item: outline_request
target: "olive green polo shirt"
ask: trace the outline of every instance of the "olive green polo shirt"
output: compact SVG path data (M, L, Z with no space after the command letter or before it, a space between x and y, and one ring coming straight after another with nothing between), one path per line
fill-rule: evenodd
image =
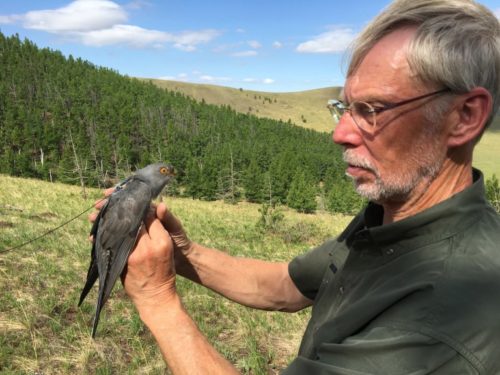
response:
M314 301L311 318L304 335L298 356L282 374L298 374L473 374L500 374L500 217L486 201L482 174L475 170L473 185L443 202L412 217L387 225L382 225L383 208L372 203L356 217L340 236L305 254L294 259L289 266L289 274L301 292Z

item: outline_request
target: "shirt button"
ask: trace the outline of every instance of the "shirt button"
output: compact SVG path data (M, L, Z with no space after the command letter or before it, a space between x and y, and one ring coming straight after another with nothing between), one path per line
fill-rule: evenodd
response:
M390 248L391 249L388 249L385 251L386 255L393 255L394 253L394 249Z
M344 293L344 288L345 287L341 286L339 288L339 292L342 296Z

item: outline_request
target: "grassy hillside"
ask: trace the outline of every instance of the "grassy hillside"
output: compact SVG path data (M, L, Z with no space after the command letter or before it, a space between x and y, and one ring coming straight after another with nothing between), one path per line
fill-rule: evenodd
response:
M165 368L161 356L148 331L144 329L131 303L126 298L119 284L102 312L96 340L89 338L97 290L93 289L81 308L77 308L78 299L86 277L90 248L87 238L89 223L84 215L60 230L23 248L0 254L0 367L0 373L87 374L165 374ZM309 316L309 311L293 314L262 312L240 307L217 295L180 278L177 284L186 306L210 342L244 373L259 374L273 374L285 367L297 351L300 338ZM203 202L186 199L166 199L168 205L184 223L192 239L217 248L226 249L234 255L254 257L279 261L287 260L340 231L350 218L325 214L303 215L288 210L284 211L285 219L274 233L258 231L255 226L260 217L259 206L248 204L229 205L219 202ZM59 225L67 219L89 207L101 196L99 191L91 189L89 199L82 199L79 187L0 175L0 251L25 241Z
M341 88L335 87L325 88L301 92L283 93L275 93L241 90L221 86L187 83L175 81L157 80L150 80L157 86L182 93L198 100L217 105L228 105L237 111L245 113L251 113L257 116L287 121L289 118L293 124L323 132L329 132L333 130L333 123L326 106L327 99L337 98ZM495 174L500 177L500 116L497 116L493 125L487 132L477 147L474 161L474 165L483 171L488 178Z
M273 93L252 91L212 85L186 83L177 81L151 80L157 86L171 90L181 92L200 101L203 100L209 104L222 105L228 105L238 112L254 114L259 117L266 117L287 122L289 119L293 124L323 132L330 132L333 126L331 117L325 105L329 99L338 97L340 88L332 87L300 92L284 93Z
M494 122L476 147L473 164L484 172L485 176L489 178L494 174L500 179L500 116L497 115Z

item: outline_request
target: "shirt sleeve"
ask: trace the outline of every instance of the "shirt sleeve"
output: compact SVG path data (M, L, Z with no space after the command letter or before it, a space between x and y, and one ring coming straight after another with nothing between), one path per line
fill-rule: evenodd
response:
M321 344L318 350L318 356L314 360L299 356L281 373L285 375L297 375L301 374L322 375L330 374L345 375L378 374L382 375L395 374L401 375L408 374L418 375L431 374L477 374L482 373L455 350L444 343L420 333L389 327L375 327L348 338L339 344L327 343Z
M315 248L304 254L298 256L290 262L288 268L289 274L295 284L302 294L313 301L320 286L327 267L333 267L334 273L346 257L346 253L336 249L337 239L330 239L320 246Z

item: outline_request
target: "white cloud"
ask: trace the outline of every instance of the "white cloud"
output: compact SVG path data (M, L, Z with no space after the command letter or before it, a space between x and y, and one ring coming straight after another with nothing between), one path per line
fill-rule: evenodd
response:
M195 50L197 45L207 43L219 36L221 32L211 29L173 33L143 28L135 25L124 24L128 17L125 7L136 9L149 5L148 1L136 0L131 2L123 7L115 2L108 0L76 0L65 6L57 9L30 11L22 15L0 15L0 24L5 23L21 22L24 28L39 30L55 34L65 38L91 46L102 46L119 44L142 48L147 47L161 48L166 44L171 44L175 48L189 52Z
M188 52L194 51L197 45L207 43L219 36L220 32L216 30L210 29L205 30L195 31L187 31L177 34L168 34L169 38L168 42L169 41L174 43L174 47L181 50Z
M253 50L246 50L248 51L244 51L233 53L232 56L237 57L250 57L255 56L258 54L257 51Z
M31 11L26 13L23 18L23 26L26 28L40 30L52 33L90 31L108 28L127 20L127 14L119 5L111 1L105 0L77 0L64 7L52 10Z
M259 41L253 40L252 41L248 41L247 43L250 47L254 49L258 49L262 47L261 43L257 42Z
M194 45L202 43L206 43L210 41L221 34L219 31L211 29L205 29L207 30L193 31L186 31L179 34L175 35L175 39L176 43L183 45Z
M343 27L334 27L329 31L321 34L313 38L312 40L299 44L295 51L302 53L335 53L344 51L354 39L356 35L352 29Z
M174 45L173 43L174 48L187 52L191 52L197 49L196 48L194 45L187 45L179 43L175 43Z
M187 31L177 34L143 28L131 25L115 25L108 29L98 30L77 34L84 44L94 46L98 46L120 44L125 44L135 47L162 46L166 43L171 43L174 48L184 51L189 52L196 50L196 45L207 43L220 34L214 30Z
M500 18L500 8L497 8L494 12L494 13L499 20Z
M174 76L164 76L158 77L158 79L179 81L186 82L193 82L210 83L215 84L220 83L231 82L232 78L224 76L215 76L204 74L197 70L192 72L192 76L186 73L180 73Z
M10 24L18 22L21 18L22 20L22 16L16 15L11 15L3 16L5 15L0 15L0 24Z
M184 81L184 82L189 81L188 75L185 73L180 73L175 76L164 76L158 77L158 79L165 80Z
M125 5L126 8L136 10L142 9L147 7L151 7L152 5L149 1L143 0L134 0Z
M251 83L260 84L260 83L265 84L272 84L276 81L274 79L268 78L263 79L251 78L245 78L244 77L243 82L247 83Z
M127 44L136 47L145 47L151 45L155 45L167 42L172 40L172 36L170 34L158 31L144 29L137 26L127 25L115 25L110 28L100 30L96 30L83 33L78 33L76 36L80 38L81 42L86 45L99 47L101 46L119 44Z
M245 29L241 28L237 28L236 31L238 33L245 33L246 32Z
M282 46L284 45L280 42L278 41L274 41L276 42L273 42L272 46L277 49L284 47Z
M198 78L202 81L214 83L219 82L230 82L231 80L231 78L227 77L216 77L209 75L202 75Z

